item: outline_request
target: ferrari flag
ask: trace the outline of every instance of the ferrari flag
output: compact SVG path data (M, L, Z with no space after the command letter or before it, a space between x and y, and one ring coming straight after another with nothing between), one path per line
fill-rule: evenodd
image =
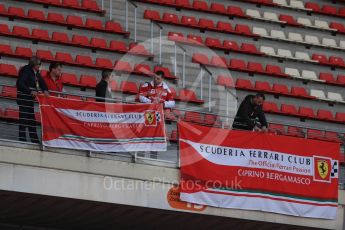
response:
M86 102L56 97L46 97L40 94L39 100L42 123L42 140L44 146L85 150L107 152L147 151L166 151L167 146L166 141L165 126L163 114L163 107L159 104L122 104L108 103Z
M179 136L181 175L180 183L181 189L180 199L187 202L217 207L265 211L289 215L314 218L335 219L337 215L338 201L338 162L340 146L336 143L283 136L263 133L229 130L193 125L189 123L180 122L178 126Z

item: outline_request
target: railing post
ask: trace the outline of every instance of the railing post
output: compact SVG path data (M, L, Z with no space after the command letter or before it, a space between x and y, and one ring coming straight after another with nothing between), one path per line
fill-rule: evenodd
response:
M159 32L159 63L161 66L162 62L162 30L160 27Z
M125 3L125 29L127 33L128 31L128 1L126 0Z
M183 63L182 72L182 87L185 88L185 61L186 57L185 59L186 53L187 52L183 51L183 61L182 65Z
M212 81L211 83L212 77L212 75L209 75L209 83L208 88L209 86L209 93L208 91L209 97L209 112L211 112L211 102L212 98L211 91Z
M109 9L110 7L109 12L109 19L111 22L112 18L112 0L109 0Z
M153 22L152 20L150 25L151 37L151 51L152 55L154 52L153 43L153 38L154 40L153 36L154 38L153 29Z
M226 92L226 121L228 124L229 120L229 94L230 93Z
M101 0L101 8L103 12L104 9L104 0Z
M177 48L175 43L174 46L174 75L177 76Z
M200 71L200 97L202 101L203 99L203 86L202 88L203 84L203 68L201 68Z
M137 42L137 6L135 6L134 11L134 42Z

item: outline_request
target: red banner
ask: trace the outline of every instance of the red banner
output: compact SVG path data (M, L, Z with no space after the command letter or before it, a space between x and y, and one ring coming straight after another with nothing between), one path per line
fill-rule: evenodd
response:
M164 121L163 108L161 104L124 104L89 102L68 99L56 97L46 97L40 94L39 99L42 123L42 131L43 135L42 139L44 146L63 148L77 149L94 151L113 152L142 151L166 151L167 146L166 142L165 125Z
M336 219L338 195L338 162L340 146L336 143L312 140L261 133L220 129L194 125L180 121L178 128L179 136L181 171L181 200L194 203L219 207L258 210L306 217Z

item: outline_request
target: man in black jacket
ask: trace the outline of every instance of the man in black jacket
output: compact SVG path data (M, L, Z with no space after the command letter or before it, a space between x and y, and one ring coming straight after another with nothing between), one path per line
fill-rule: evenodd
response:
M39 72L39 69L41 65L41 61L38 57L33 57L29 59L29 64L25 66L20 70L17 82L16 81L17 91L17 103L19 107L19 141L26 141L26 128L28 128L31 142L36 143L40 143L37 135L35 115L34 108L34 100L38 94L37 90L42 90L47 95L49 95L47 89L46 85Z
M96 101L99 102L105 102L106 100L106 98L111 98L111 90L109 86L110 82L111 72L107 70L103 70L102 73L102 78L100 82L96 85Z
M260 94L252 95L247 95L243 101L242 102L237 112L233 125L233 129L250 130L260 131L267 132L267 123L265 115L262 109L262 106L265 100L265 98L264 94Z

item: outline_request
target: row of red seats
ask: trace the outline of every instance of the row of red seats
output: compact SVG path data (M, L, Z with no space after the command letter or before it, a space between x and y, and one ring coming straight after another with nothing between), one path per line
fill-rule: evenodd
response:
M237 42L236 41L228 40L223 40L223 42L219 41L221 40L217 38L205 37L207 38L203 41L202 37L198 35L194 35L190 34L186 37L181 33L173 32L169 32L168 35L168 39L172 41L186 43L186 44L195 45L200 45L198 46L204 45L211 48L216 49L224 50L226 52L237 52L246 54L257 55L265 55L264 53L260 52L254 44L247 43L243 43L239 46Z
M103 14L106 12L99 8L99 7L96 0L81 0L81 2L78 0L30 0L24 0L28 2L42 4L50 6L59 7L63 8L79 10L97 13Z
M56 61L68 65L90 68L95 69L106 69L135 74L142 75L152 76L153 74L150 69L149 65L143 64L138 64L133 67L131 63L125 61L117 60L113 63L113 61L107 58L97 58L94 62L91 56L81 55L76 55L75 60L70 53L56 52L55 57L50 50L42 50L38 49L36 52L36 56L47 62ZM8 56L27 59L33 56L33 52L30 48L22 47L16 47L15 52L12 51L12 47L9 45L4 45L0 44L0 55Z
M271 94L288 96L309 99L315 99L315 97L309 95L305 88L302 87L292 86L290 90L289 89L287 85L274 83L272 87L269 82L259 81L255 81L255 82L254 86L251 81L246 79L237 79L235 85L234 83L232 79L232 78L225 76L221 75L217 77L217 83L218 85L222 85L229 88L236 87L237 89L241 89L253 91L258 91Z
M171 121L176 121L180 119L184 120L185 121L204 125L211 126L215 126L219 127L221 126L221 122L219 119L219 117L213 114L203 114L198 112L186 111L183 115L181 111L177 109L172 109L174 110L165 110L165 119Z
M294 116L302 118L306 118L320 120L324 121L340 123L344 124L345 122L345 113L341 112L337 112L335 117L331 111L323 109L319 109L316 114L313 109L314 108L305 107L301 106L297 109L295 105L281 104L280 108L277 107L279 106L275 103L266 101L263 106L263 110L266 112L280 114L290 116Z
M319 77L320 80L324 80L326 83L331 84L338 85L342 86L345 85L345 75L340 75L342 74L337 75L337 77L333 76L333 74L328 72L320 72Z
M26 15L23 8L10 6L7 10L3 4L0 4L0 15L5 16L12 18L17 18L25 20L36 21L44 23L54 24L84 29L87 30L99 31L109 33L115 33L124 35L129 37L129 32L124 31L119 23L113 22L108 20L103 27L103 21L97 19L87 18L84 24L82 16L71 15L67 15L66 20L63 14L52 12L48 12L47 16L45 16L45 11L29 9Z
M181 16L181 20L176 14L164 13L162 18L158 11L152 10L145 10L144 14L144 18L150 20L158 22L170 24L179 25L191 28L196 28L202 30L207 30L225 33L229 33L247 36L250 37L260 37L257 35L252 33L251 29L248 25L240 24L236 24L234 28L229 22L219 21L215 24L213 20L204 18L200 18L198 21L194 16Z
M47 30L35 28L30 32L29 28L20 26L13 26L12 30L10 30L7 24L0 24L0 35L4 36L13 37L45 42L61 44L66 45L79 47L90 48L94 50L102 50L114 52L134 54L135 55L141 55L151 57L153 57L153 55L149 53L143 45L139 45L132 42L128 48L125 42L121 41L111 40L108 45L106 40L102 38L91 37L90 39L86 36L74 34L71 40L67 34L68 33L58 32L53 32L51 36Z
M255 73L279 77L290 77L290 76L282 72L281 68L280 67L275 65L267 64L265 68L263 67L261 63L253 62L249 61L246 65L246 63L244 60L238 59L230 59L229 64L227 61L225 57L213 56L212 56L210 61L209 59L206 55L198 53L194 53L192 57L192 62L201 64L205 65L209 65L214 67L227 68L232 70L251 73Z
M305 8L310 9L314 12L322 14L337 16L341 17L345 17L345 7L339 7L328 5L322 5L322 6L315 2L306 2L305 4Z
M14 77L18 77L18 71L15 65L2 63L1 65L0 63L0 75L3 76ZM175 80L177 78L170 71L167 67L159 66L155 66L153 70L155 73L161 70L164 74L164 78L169 79ZM135 72L145 72L147 76L151 76L152 72L150 66L145 64L136 64L134 68ZM66 80L67 79L71 79L68 81L73 85L79 85L75 82L77 82L77 78L75 74L69 74L65 73L62 75L66 75ZM41 70L41 75L45 74L45 70ZM67 77L68 74L69 77Z
M226 52L238 52L252 55L269 56L261 52L260 52L254 44L242 43L240 47L236 41L225 40L222 42L217 38L213 38L207 37L204 42L201 36L193 35L188 35L186 39L182 33L168 32L168 39L176 42L180 42L193 45L205 45L210 48L223 50ZM319 62L313 64L320 64L335 67L345 68L345 63L342 57L336 56L330 56L328 59L326 55L320 54L312 54L312 59Z

